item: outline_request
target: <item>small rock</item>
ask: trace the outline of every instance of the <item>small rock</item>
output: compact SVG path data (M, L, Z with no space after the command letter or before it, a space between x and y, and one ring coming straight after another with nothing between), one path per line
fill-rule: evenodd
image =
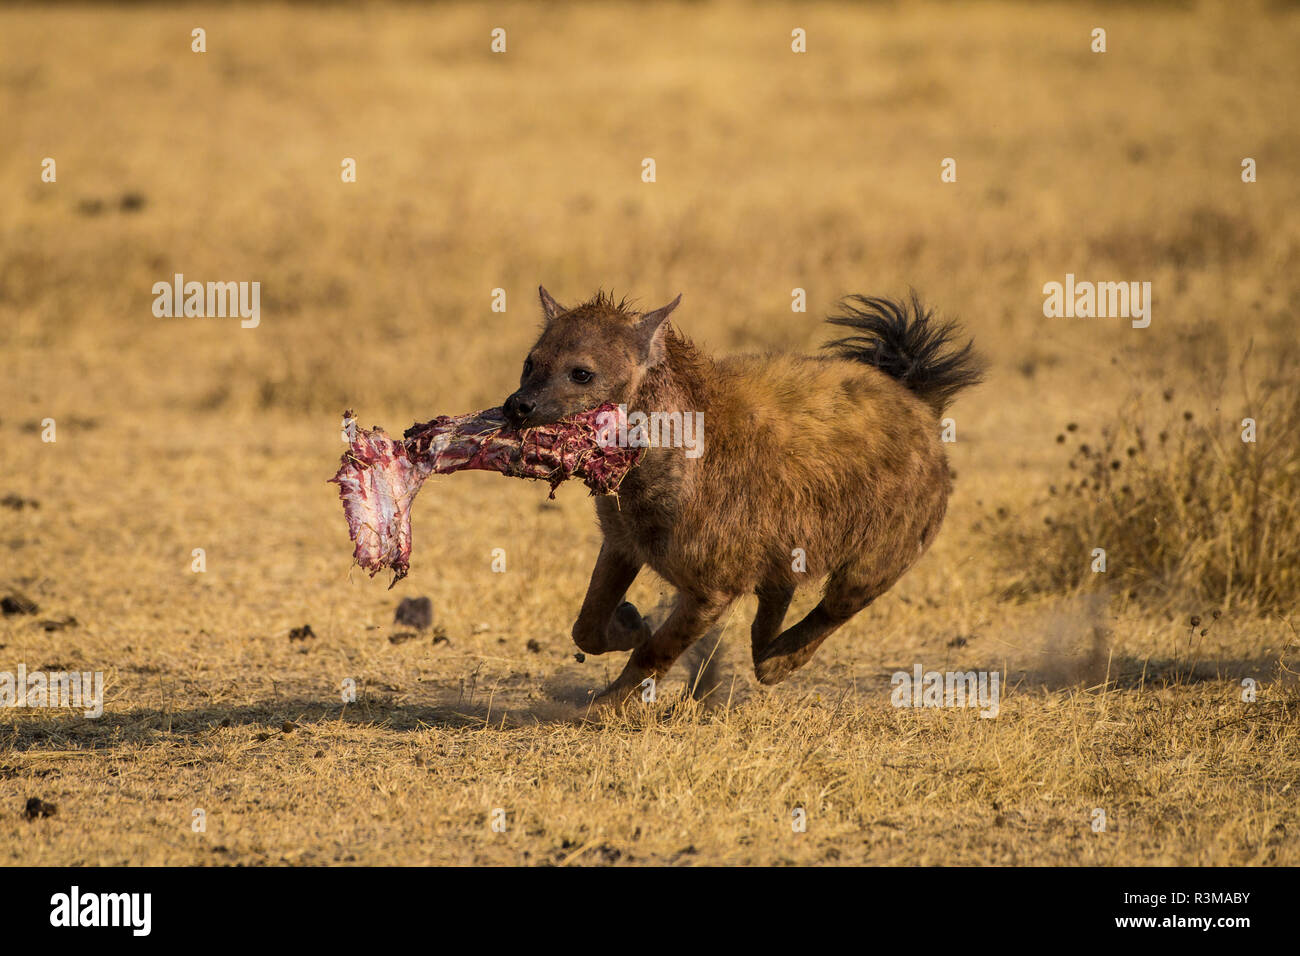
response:
M528 651L535 653L540 653L542 646L536 639L529 639L526 646Z
M430 598L424 596L416 598L405 598L399 603L394 616L394 623L413 628L418 631L428 630L432 626L433 612L432 602Z
M57 811L57 805L49 803L37 797L32 797L27 800L23 815L29 822L39 817L48 817L54 815Z
M79 623L75 617L67 616L58 620L47 619L39 622L40 626L48 633L59 631L72 627L77 627Z
M0 599L0 610L6 616L22 614L36 614L39 610L39 606L24 595L15 592Z

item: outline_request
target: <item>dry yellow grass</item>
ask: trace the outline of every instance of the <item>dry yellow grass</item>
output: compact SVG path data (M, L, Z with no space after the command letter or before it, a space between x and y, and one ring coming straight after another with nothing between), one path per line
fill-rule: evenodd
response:
M68 711L0 710L0 861L94 863L907 863L1300 864L1295 630L1285 615L1233 605L1189 651L1187 618L1216 611L1188 593L1039 593L1011 603L987 519L1003 507L1013 519L1062 477L1055 437L1067 421L1100 426L1127 395L1186 385L1190 341L1265 354L1293 333L1300 245L1300 133L1287 121L1300 80L1300 13L1280 6L1101 9L1067 5L749 6L722 3L321 8L29 8L0 10L0 490L40 504L0 513L0 588L27 594L41 612L0 619L0 670L77 668L107 673L106 714L90 721ZM989 382L957 403L956 494L933 552L784 686L758 689L748 666L748 600L733 614L720 651L719 687L704 705L671 703L598 727L570 719L622 660L574 660L568 633L599 543L586 493L467 473L427 486L415 508L413 573L393 591L348 569L350 549L333 485L343 407L387 428L501 402L535 331L538 281L566 302L610 286L656 305L684 291L677 325L713 351L816 346L830 333L818 320L842 293L920 291L942 311L961 316L993 363ZM1005 669L1001 714L891 708L889 674L919 662L929 669ZM1064 276L1154 282L1153 324L1043 318L1041 285ZM153 318L151 285L172 276L262 282L262 322ZM396 600L427 593L447 640L391 641ZM58 804L54 817L27 822L20 813L30 795ZM1110 53L1088 53L1088 30L1107 27ZM647 577L631 598L653 607L661 588ZM508 28L508 55L487 51L494 26ZM809 54L788 52L792 27L808 29ZM791 288L808 289L809 314L790 313ZM1259 183L1240 183L1242 157L1259 160ZM939 183L939 161L957 158L958 183ZM342 157L358 159L358 183L340 183ZM193 27L208 30L208 53L189 52ZM43 157L57 159L58 183L39 182ZM1241 701L1242 677L1260 681L1258 701ZM657 159L658 183L639 181L645 156ZM69 616L78 625L47 633L38 621ZM491 573L491 549L506 549L507 573ZM341 704L344 679L358 681L359 701ZM57 443L39 440L44 418L57 420ZM509 294L505 315L489 310L497 286ZM807 810L807 833L792 832L792 808ZM289 630L309 622L316 637L290 643ZM192 549L206 550L206 572L191 573Z

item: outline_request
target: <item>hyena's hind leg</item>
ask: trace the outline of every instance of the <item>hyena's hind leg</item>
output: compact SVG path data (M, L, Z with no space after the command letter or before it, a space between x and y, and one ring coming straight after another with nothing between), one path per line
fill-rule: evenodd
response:
M852 566L832 573L827 582L822 600L799 622L786 630L760 650L755 643L755 675L762 684L778 684L810 660L826 638L893 585L902 571L881 577L878 570L873 574L867 569ZM756 639L759 618L755 619L755 635ZM760 619L763 615L763 605L760 597Z

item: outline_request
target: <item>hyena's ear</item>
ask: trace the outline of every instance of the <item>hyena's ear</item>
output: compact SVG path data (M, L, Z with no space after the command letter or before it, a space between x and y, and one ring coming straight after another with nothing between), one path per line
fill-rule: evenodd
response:
M539 297L546 321L549 324L557 315L566 311L563 307L559 305L545 288L539 285Z
M663 344L668 328L668 318L682 299L680 293L671 303L641 316L637 321L635 327L635 336L641 351L643 363L646 367L653 367L661 363L664 357L664 348Z

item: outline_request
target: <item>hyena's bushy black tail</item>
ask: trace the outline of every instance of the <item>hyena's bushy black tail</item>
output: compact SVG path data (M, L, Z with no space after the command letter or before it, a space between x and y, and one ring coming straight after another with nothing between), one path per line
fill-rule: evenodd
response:
M834 350L837 355L873 366L895 378L929 404L937 414L942 414L957 392L982 381L986 366L969 341L958 349L953 342L962 335L956 322L935 320L933 312L924 308L914 290L908 302L900 303L889 299L856 295L841 301L841 313L827 318L829 323L853 328L858 333L827 343L825 348Z

